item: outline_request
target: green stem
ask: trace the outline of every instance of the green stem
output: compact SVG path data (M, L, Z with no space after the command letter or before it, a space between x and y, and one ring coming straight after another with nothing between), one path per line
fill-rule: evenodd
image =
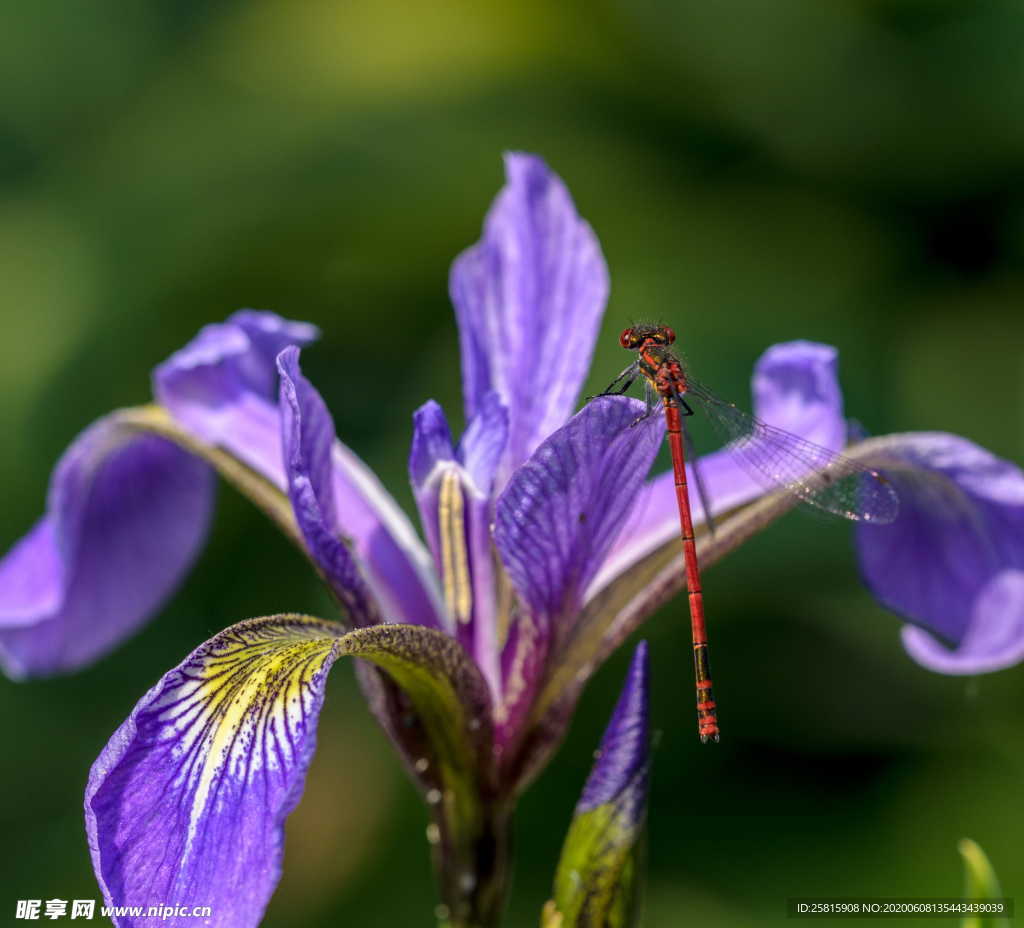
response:
M434 860L440 887L442 902L436 913L440 928L496 928L502 923L511 870L510 838L511 808L505 803L484 801L478 808L480 814L470 821L462 820L454 809L439 809L432 828L437 827Z

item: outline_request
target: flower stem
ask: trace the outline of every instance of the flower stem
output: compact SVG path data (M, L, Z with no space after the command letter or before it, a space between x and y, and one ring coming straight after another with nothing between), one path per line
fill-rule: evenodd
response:
M511 870L510 839L511 810L506 803L490 802L478 807L481 814L472 823L441 808L431 829L437 828L434 861L440 887L442 901L436 912L440 928L497 928L502 921Z

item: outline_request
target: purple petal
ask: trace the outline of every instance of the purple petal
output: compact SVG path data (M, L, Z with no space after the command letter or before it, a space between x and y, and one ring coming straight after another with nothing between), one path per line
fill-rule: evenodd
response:
M513 610L502 657L503 698L497 710L496 740L501 748L516 737L551 649L570 634L573 620L579 612L583 591L609 550L633 504L636 489L650 467L664 431L659 417L649 417L636 424L644 404L621 397L602 397L590 403L539 447L527 463L516 470L497 503L493 539L523 607Z
M0 563L0 658L8 674L17 677L70 671L93 661L134 632L172 593L199 551L206 534L212 502L213 478L207 466L164 439L131 432L117 426L117 414L101 419L76 438L58 464L52 477L46 514Z
M455 460L456 454L447 420L441 406L431 399L419 408L413 415L413 436L409 464L410 477L414 491L426 484L438 462L451 462Z
M410 476L425 535L434 558L445 600L444 629L456 638L476 660L496 695L499 685L497 630L495 613L496 583L491 547L491 501L487 492L475 483L471 472L460 463L452 443L446 419L440 406L431 400L416 412L410 464ZM477 426L471 440L476 458L476 470L488 479L486 458L489 442L484 433L496 430L489 418ZM490 419L500 420L500 414Z
M495 391L484 396L480 403L477 413L469 423L459 445L458 457L465 467L474 483L485 495L490 496L499 463L507 443L508 433L508 411Z
M577 806L577 812L588 811L606 803L619 801L629 791L641 794L631 804L638 812L642 812L646 789L646 776L649 762L650 738L648 719L648 659L646 642L640 642L635 650L624 687L601 743L596 760Z
M289 487L298 520L311 551L339 595L350 597L349 607L368 621L372 611L364 598L358 577L362 577L376 603L376 612L387 621L439 626L443 612L429 557L404 514L366 465L335 438L334 427L322 398L299 370L297 348L284 351L280 363L283 434L290 473Z
M664 433L662 420L654 415L636 423L644 408L639 401L604 396L593 401L542 444L526 464L517 470L497 502L494 541L521 600L539 617L571 616L577 613L584 588L606 556L634 502L637 489L649 469Z
M772 426L783 429L831 450L840 450L846 445L847 427L843 414L843 402L837 375L838 353L833 346L807 341L794 341L775 345L764 352L756 364L753 380L754 406L757 416Z
M308 324L286 320L272 313L243 310L232 315L225 323L205 326L193 340L153 371L153 390L158 401L169 410L180 423L207 442L225 448L283 489L285 480L280 439L280 426L276 403L276 355L288 345L304 345L318 338L318 329Z
M335 442L334 427L329 413L321 397L299 370L298 347L288 347L279 355L281 426L289 495L297 521L311 555L350 614L353 626L370 625L380 620L354 557L339 535L333 483L332 449Z
M890 437L886 451L910 468L886 470L901 498L897 521L885 526L858 525L856 537L860 563L865 582L882 604L959 648L958 652L976 639L973 624L979 620L979 603L994 579L1009 568L1024 569L1024 474L1016 465L1000 459L962 437L944 433L914 433ZM1016 646L1008 640L1005 646L1013 650Z
M943 674L972 675L1001 670L1024 661L1024 570L1007 569L997 574L984 585L975 599L971 619L961 642L955 650L948 648L923 629L908 625L902 629L903 643L908 652L917 662L930 669Z
M240 623L214 637L168 674L141 700L92 766L86 793L86 826L94 867L107 905L210 906L216 925L256 926L280 877L284 820L298 802L315 745L317 719L323 701L326 676L337 655L341 626L302 616L281 616ZM114 922L123 927L148 924L145 918L121 917ZM161 922L170 926L194 924L196 920L181 917Z
M597 331L608 293L608 273L595 235L577 213L565 185L539 158L523 154L506 155L506 183L487 216L482 240L458 257L452 267L450 289L460 328L466 419L473 419L484 396L495 390L509 410L509 439L498 485L555 429L562 425L571 411L590 362Z
M846 425L843 416L842 397L837 378L837 351L830 346L803 340L778 344L765 351L756 364L752 382L755 414L766 423L835 450L845 445ZM667 471L650 481L639 494L636 505L606 564L594 581L588 597L680 534L673 474ZM714 516L750 501L764 494L763 486L751 478L728 450L721 450L700 458L699 467ZM696 526L706 521L696 488L695 471L691 461L687 466L691 510ZM699 421L693 429L701 434Z

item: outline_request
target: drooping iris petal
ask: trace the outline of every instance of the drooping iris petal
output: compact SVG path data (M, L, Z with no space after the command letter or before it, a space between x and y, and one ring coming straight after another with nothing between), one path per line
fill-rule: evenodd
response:
M486 687L472 663L448 636L416 626L382 625L346 632L341 625L298 614L248 620L225 630L192 653L142 698L93 765L86 793L86 826L94 867L108 905L211 906L210 924L244 928L257 925L280 876L285 818L299 801L314 745L327 672L339 655L359 656L384 671L388 685L400 688L411 720L402 733L425 764L423 775L441 799L432 806L446 845L462 866L479 839L486 816L478 803L494 789L490 744L490 706ZM123 916L115 920L120 927L143 925L146 919ZM162 923L181 927L197 920L175 917Z
M1024 571L1011 568L998 573L983 586L975 599L970 621L961 642L952 650L921 628L907 624L902 631L902 640L909 654L920 664L939 673L962 675L974 675L1004 669L1024 661Z
M450 289L459 324L466 413L467 421L475 416L481 400L495 390L509 411L509 437L498 484L569 416L590 363L596 333L608 294L608 273L597 239L588 224L581 219L563 182L537 157L515 153L506 156L506 184L487 215L481 240L458 257L452 267Z
M302 616L284 616L251 621L229 628L196 650L145 695L93 765L86 793L86 826L93 863L105 900L111 905L150 905L157 899L169 906L211 906L210 925L256 926L281 874L284 821L298 801L315 744L315 726L322 703L327 672L337 655L337 638L345 631L341 626ZM123 917L114 921L123 928L145 924L148 919ZM196 920L174 917L163 924L183 926Z
M355 556L360 572L377 604L376 613L386 621L440 626L441 604L429 557L404 514L366 465L336 439L332 420L319 394L298 368L298 350L292 347L281 354L279 365L282 415L287 419L283 433L285 458L293 488L300 487L296 512L314 557L328 576L333 576L336 591L357 586L349 553Z
M282 436L289 496L296 519L312 557L339 598L349 611L353 625L361 627L381 620L353 553L339 535L333 483L332 449L335 439L333 424L323 400L299 370L297 347L290 347L281 352L278 362L280 369L280 405Z
M16 677L71 671L92 662L137 630L175 589L205 540L212 502L213 478L207 466L161 437L140 435L118 426L117 413L96 422L73 442L56 466L51 482L46 514L0 563L0 659L7 674Z
M545 928L584 928L600 925L629 926L635 924L637 845L645 822L650 744L648 717L648 673L646 643L641 642L635 651L625 686L604 736L596 760L577 807L561 855L555 880L554 897L546 908L542 922Z
M277 408L275 358L288 345L305 345L318 338L318 329L306 323L290 321L269 312L243 310L231 315L225 323L205 326L191 342L153 370L154 397L183 425L206 442L225 448L283 489L286 485L281 450L280 424Z
M913 433L886 437L885 450L900 466L886 471L901 498L897 521L885 526L858 525L856 537L860 565L865 582L881 603L956 648L948 660L975 658L1004 666L1019 660L1019 641L1009 592L1016 588L1013 572L996 585L994 581L1008 571L1024 570L1024 472L964 438L946 433ZM915 646L910 652L917 658L929 650ZM919 644L927 639L910 633L910 641ZM1007 604L1007 613L999 615L1000 603ZM937 663L931 658L923 661L928 666Z
M837 353L834 347L805 340L778 344L765 351L756 364L752 380L754 414L768 424L835 451L844 447L846 431L841 392L837 378ZM639 493L634 509L609 558L592 584L591 594L603 589L614 579L679 536L679 524L672 471L654 477ZM700 457L699 469L714 516L763 495L764 489L725 449ZM696 487L696 475L692 461L687 466L690 503L695 525L706 521ZM698 441L706 436L698 409L688 425Z
M656 415L637 421L645 409L641 402L618 397L602 397L591 402L544 442L525 465L517 469L496 505L494 541L521 600L538 616L575 615L584 589L605 558L634 505L636 489L649 469L664 434L663 421Z

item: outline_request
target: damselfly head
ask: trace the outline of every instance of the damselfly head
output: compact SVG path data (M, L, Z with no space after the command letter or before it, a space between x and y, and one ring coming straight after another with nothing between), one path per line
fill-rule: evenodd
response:
M623 330L620 336L620 345L624 348L631 350L638 350L646 344L651 345L670 345L674 342L676 337L674 332L670 327L659 325L649 325L645 324L632 326Z

